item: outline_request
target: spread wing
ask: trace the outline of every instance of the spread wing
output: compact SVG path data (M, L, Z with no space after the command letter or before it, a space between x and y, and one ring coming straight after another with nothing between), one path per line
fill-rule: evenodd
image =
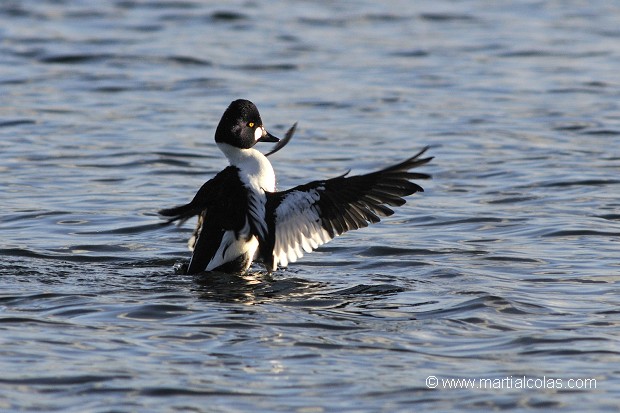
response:
M394 211L387 206L399 206L405 203L404 196L423 191L422 187L410 180L415 179L430 179L430 174L408 172L412 169L428 163L433 157L422 158L428 147L412 157L396 165L368 174L348 177L345 174L335 178L308 183L283 192L267 193L266 211L272 215L267 217L269 239L262 240L260 251L265 264L269 270L275 270L278 265L285 266L303 256L303 252L309 252L344 232L368 226L369 223L379 222L381 217L392 215Z
M172 208L160 210L159 214L168 218L167 223L178 221L181 223L198 214L198 222L193 234L188 243L189 248L194 252L187 271L191 274L199 272L204 270L214 257L226 235L227 230L235 234L242 230L246 223L247 209L247 202L239 202L239 200L247 199L247 190L239 183L238 168L229 166L203 185L190 203Z
M209 208L209 205L220 199L223 190L227 188L227 183L231 180L238 179L238 167L229 166L216 175L215 177L203 184L190 203L183 205L158 211L159 215L163 217L167 217L166 223L171 223L177 221L181 224L193 216L200 215Z
M297 126L297 122L295 122L291 128L287 131L284 138L280 140L274 148L269 152L265 154L265 156L269 156L276 153L289 143L294 133Z

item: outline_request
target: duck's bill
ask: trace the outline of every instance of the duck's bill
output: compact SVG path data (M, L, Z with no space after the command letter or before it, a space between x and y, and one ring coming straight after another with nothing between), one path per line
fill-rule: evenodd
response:
M263 135L256 141L259 142L278 142L281 140L275 136L271 134L265 130Z
M277 145L269 152L264 156L269 156L277 152L285 146L286 146L291 139L295 131L297 124L297 122L293 124L293 125L286 133L284 138L280 140L279 141Z

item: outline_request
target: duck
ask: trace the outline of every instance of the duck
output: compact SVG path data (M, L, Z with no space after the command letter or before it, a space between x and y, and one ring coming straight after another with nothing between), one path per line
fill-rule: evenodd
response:
M217 272L240 274L246 273L254 261L261 262L269 273L285 267L343 233L365 227L395 213L392 208L405 205L405 197L424 190L414 179L430 179L431 175L413 170L430 162L434 157L425 156L428 146L401 162L376 171L360 175L349 176L349 172L332 178L312 181L283 191L276 190L276 175L268 156L280 149L290 140L297 124L293 125L282 141L267 131L255 104L245 98L232 101L223 114L215 132L215 142L230 164L204 184L189 203L158 211L167 223L177 222L181 224L194 216L198 216L196 228L187 244L192 254L185 273ZM263 142L279 143L275 149L265 155L254 146Z

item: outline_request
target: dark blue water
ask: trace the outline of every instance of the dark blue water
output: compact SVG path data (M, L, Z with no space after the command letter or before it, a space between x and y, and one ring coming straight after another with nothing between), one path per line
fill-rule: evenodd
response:
M613 2L547 1L501 2L475 1L293 2L111 1L1 1L0 7L0 409L4 412L333 412L486 411L616 411L620 397L620 147L620 6ZM227 104L238 97L255 101L269 130L281 136L294 121L300 122L294 141L272 158L280 189L353 170L362 173L399 161L428 144L436 159L423 170L435 176L392 217L365 230L346 234L270 277L257 268L246 277L190 277L174 273L174 264L189 259L185 246L193 225L161 227L156 210L188 201L203 182L227 164L213 142L214 129Z

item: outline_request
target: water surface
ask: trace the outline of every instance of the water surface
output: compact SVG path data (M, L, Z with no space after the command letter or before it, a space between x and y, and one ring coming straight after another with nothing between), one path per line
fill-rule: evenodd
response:
M252 3L109 1L2 1L0 39L0 200L0 408L4 411L120 412L355 411L377 412L506 410L616 411L620 392L619 309L620 235L620 51L619 8L612 2L547 1L500 4L483 1L366 2L329 4L307 1ZM249 276L192 277L176 274L173 266L188 259L185 243L193 226L161 226L156 210L188 201L203 182L227 164L212 141L215 127L228 102L240 97L255 101L270 132L281 135L296 120L299 132L286 148L272 157L280 189L351 170L360 174L400 160L428 144L436 160L423 169L435 178L384 223L340 237L286 269L267 276L258 265ZM501 388L448 388L445 379L504 380ZM516 388L515 379L561 379L564 388ZM567 388L569 379L581 380L582 388ZM440 380L435 389L427 383L429 375Z

